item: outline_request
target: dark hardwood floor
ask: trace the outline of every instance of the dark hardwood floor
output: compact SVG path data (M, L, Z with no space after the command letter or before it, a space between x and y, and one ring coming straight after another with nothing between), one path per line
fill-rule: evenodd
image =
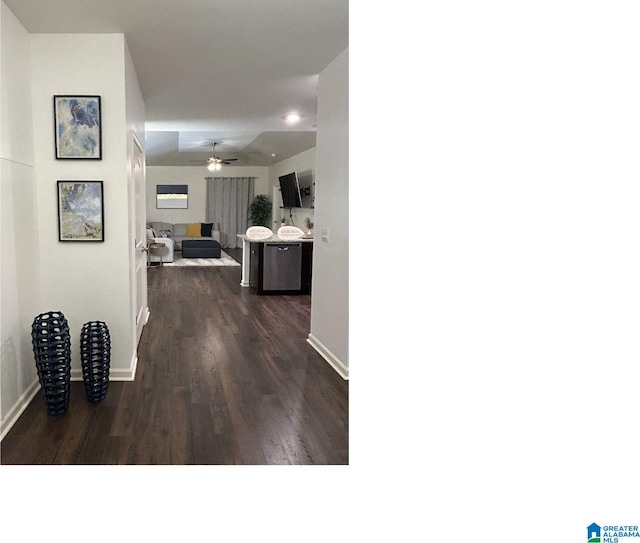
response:
M134 382L110 382L106 398L97 405L86 401L82 382L72 382L70 408L63 416L48 416L40 391L1 443L1 464L199 464L348 464L348 385L307 342L310 318L310 296L257 296L252 290L240 286L240 267L155 267L148 270L150 318L139 345L137 374ZM230 249L229 254L238 260L241 256Z

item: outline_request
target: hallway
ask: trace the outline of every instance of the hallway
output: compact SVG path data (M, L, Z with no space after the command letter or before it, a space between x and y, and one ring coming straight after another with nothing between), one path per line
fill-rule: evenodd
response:
M165 267L148 269L150 318L139 345L137 374L134 382L110 382L107 397L98 405L87 402L81 382L72 382L70 410L57 418L48 415L40 391L1 444L1 464L236 464L253 465L276 464L348 464L348 385L306 341L310 317L310 296L258 296L251 289L240 287L241 268L228 267L194 268Z

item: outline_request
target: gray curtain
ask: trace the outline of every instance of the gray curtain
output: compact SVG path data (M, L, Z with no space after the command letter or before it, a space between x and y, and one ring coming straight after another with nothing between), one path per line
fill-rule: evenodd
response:
M237 234L244 234L249 226L249 207L254 195L255 177L206 177L207 185L206 222L211 222L220 229L220 243L223 248L232 248L241 247L241 241L237 238Z

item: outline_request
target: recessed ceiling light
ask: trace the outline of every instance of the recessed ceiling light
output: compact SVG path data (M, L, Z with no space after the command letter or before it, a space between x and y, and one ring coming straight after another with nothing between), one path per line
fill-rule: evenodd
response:
M291 113L286 116L286 121L289 123L295 123L299 121L300 121L301 117L299 114L295 113Z
M274 157L278 156L274 153L271 153L272 158L273 157Z

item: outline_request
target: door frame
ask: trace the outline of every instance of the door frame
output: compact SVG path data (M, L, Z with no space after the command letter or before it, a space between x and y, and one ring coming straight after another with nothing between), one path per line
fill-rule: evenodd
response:
M147 248L145 223L146 225L146 179L145 156L144 148L133 130L131 130L131 150L129 180L129 198L130 204L129 213L130 237L133 246L132 253L131 279L132 291L132 309L133 335L135 343L134 348L136 350L142 334L143 329L149 318L147 286ZM137 161L141 162L137 167Z

